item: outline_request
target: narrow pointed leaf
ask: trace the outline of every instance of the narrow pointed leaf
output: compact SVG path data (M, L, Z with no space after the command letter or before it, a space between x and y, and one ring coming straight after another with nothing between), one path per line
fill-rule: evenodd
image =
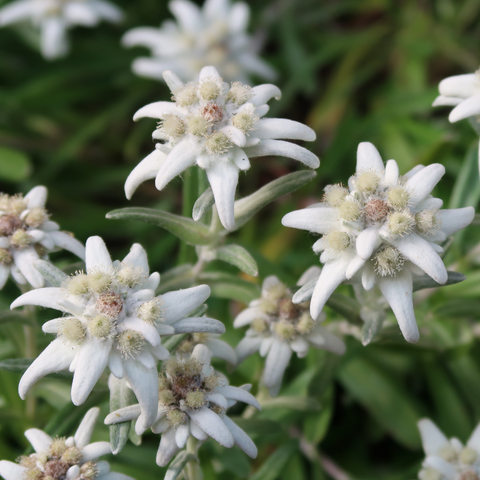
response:
M251 480L274 480L280 476L285 466L290 458L298 448L298 440L294 439L283 445L279 448L271 455L267 459L263 464L251 478Z
M224 272L204 272L199 277L200 281L210 286L212 292L210 296L215 297L236 300L241 302L247 304L260 296L260 290L258 286L252 283L242 279L237 276Z
M384 312L373 312L370 318L366 320L362 329L362 344L365 346L369 344L375 337L381 329L384 321L386 317L385 316Z
M440 287L457 284L465 280L466 276L458 272L448 271L448 281L444 284L440 284L436 282L429 276L425 275L418 277L414 277L413 286L413 291L416 291L429 288L433 288Z
M63 272L52 264L46 261L38 259L34 262L34 266L49 283L54 287L61 287L66 281L70 277Z
M126 407L132 404L131 391L127 386L125 379L118 379L111 374L108 381L108 385L110 392L110 412ZM112 448L112 453L115 455L119 453L123 448L128 440L131 423L131 421L115 424L110 426L110 441Z
M273 201L282 196L290 193L298 189L315 178L317 172L311 171L299 171L284 176L267 184L251 195L235 202L234 212L235 218L235 229L239 229L262 208Z
M190 264L185 264L173 268L161 274L161 281L159 286L156 292L157 295L171 291L190 287L194 285L194 279L192 273L192 269L194 267Z
M136 433L135 429L135 425L136 421L132 420L131 422L131 426L129 434L129 440L136 446L140 446L142 443L142 437Z
M186 466L188 462L193 461L198 461L198 460L195 454L185 451L180 451L170 464L170 465L165 475L164 480L175 480L180 474Z
M258 267L255 261L248 251L239 245L228 245L220 247L216 250L216 258L223 261L231 264L237 267L242 271L252 276L258 276Z
M308 411L316 411L320 410L320 403L315 398L298 396L280 396L282 397L271 398L267 400L260 402L263 410L274 408L286 408L290 410L301 411L307 412Z
M196 201L193 208L192 217L194 221L199 221L211 208L215 202L212 190L209 186L205 191Z
M318 280L318 277L308 282L304 285L294 294L293 299L292 299L294 303L302 303L311 300L311 298L313 294L314 289Z
M126 220L134 220L141 221L155 225L165 229L169 231L188 244L193 245L207 245L211 243L213 237L208 227L201 223L198 223L189 218L183 217L159 210L149 208L133 207L120 209L109 212L105 217L109 219Z
M173 335L173 336L162 339L162 344L169 352L173 352L183 340L185 340L189 334L182 334L178 335Z

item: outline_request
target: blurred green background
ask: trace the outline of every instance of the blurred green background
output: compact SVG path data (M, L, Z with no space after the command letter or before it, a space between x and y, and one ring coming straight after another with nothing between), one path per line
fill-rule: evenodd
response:
M315 181L264 209L230 239L246 247L259 263L260 279L273 273L292 286L307 267L319 263L310 248L314 240L307 233L282 227L279 220L286 213L319 199L326 184L345 182L354 171L356 147L360 141L374 142L385 160L394 157L403 173L417 164L443 163L448 171L435 192L450 207L477 206L480 195L477 158L477 137L466 121L452 125L447 122L448 108L431 109L439 81L446 76L476 71L480 62L479 0L294 0L258 0L249 2L252 9L251 33L265 39L263 57L278 70L283 99L271 102L270 115L305 122L317 131L317 141L309 146L322 160ZM210 440L200 449L205 479L301 480L306 479L410 480L417 477L422 455L416 421L423 416L431 417L447 434L465 441L480 419L480 361L478 312L480 308L480 250L472 251L480 241L479 227L471 226L456 238L445 259L447 265L469 275L464 284L418 294L416 312L423 339L413 347L404 341L392 316L378 341L364 348L355 336L359 330L328 309L328 317L340 330L354 333L345 337L349 349L343 358L312 350L304 360L292 359L281 394L305 396L312 400L297 408L270 408L242 424L261 450L253 463L238 449L226 450ZM123 31L139 25L156 25L170 16L165 0L116 0L126 13L124 25L71 30L72 53L67 59L48 63L31 47L22 29L0 28L0 190L10 193L24 192L41 183L49 188L48 208L54 220L84 242L90 235L102 235L115 258L123 258L133 242L140 242L148 251L151 269L163 272L180 263L195 261L194 247L181 247L177 237L145 223L105 220L107 211L127 206L153 206L176 214L190 214L192 205L182 203L182 179L176 179L162 193L155 190L153 181L144 183L129 202L125 198L122 187L129 172L152 150L151 133L156 123L148 118L136 124L130 119L138 108L153 101L170 99L165 84L135 77L129 67L134 58L147 52L140 48L125 50L119 44ZM0 458L14 460L27 446L23 430L35 426L63 436L72 433L88 407L99 404L108 412L108 394L102 382L84 406L75 409L69 401L69 384L53 377L42 380L30 394L37 399L34 414L16 394L19 375L0 371ZM165 471L154 465L159 436L146 433L141 448L129 444L116 458L110 457L113 470L124 472L139 480L162 479ZM253 161L251 170L240 177L238 196L245 196L275 178L300 169L300 164L284 158L261 158ZM230 320L245 306L241 302L211 297L208 314L227 324L226 340L235 346L243 332L233 331ZM0 360L23 356L23 326L0 322ZM231 384L258 383L263 364L257 354L231 375ZM11 282L0 293L0 306L6 308L19 292ZM69 255L57 254L51 257L61 267L73 261ZM108 440L108 428L99 425L94 436ZM39 350L51 340L38 331ZM237 271L213 262L208 269ZM51 318L52 311L40 311L41 321ZM241 405L230 410L233 416L242 415ZM337 478L329 474L339 466ZM349 287L342 287L342 292L351 295Z

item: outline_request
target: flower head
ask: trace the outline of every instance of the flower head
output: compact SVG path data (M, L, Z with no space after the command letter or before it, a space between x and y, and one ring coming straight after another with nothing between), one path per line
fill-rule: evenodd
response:
M448 439L430 419L421 419L418 424L426 457L422 465L422 469L419 473L418 479L423 480L480 480L480 424L473 432L465 446L456 438Z
M66 34L68 29L78 25L90 27L94 27L102 20L117 23L121 21L123 16L121 10L111 2L104 0L15 0L0 9L0 26L29 21L36 27L40 28L41 36L41 53L47 59L52 60L66 55L69 50L68 38Z
M440 254L443 250L439 244L455 232L467 226L473 219L474 211L472 207L449 210L440 210L443 204L442 200L432 197L430 193L446 171L442 165L417 166L401 178L395 160L389 160L385 167L376 148L371 143L361 143L358 148L356 173L348 182L348 190L341 186L327 187L323 202L288 214L282 220L283 225L324 235L313 246L314 252L321 253L320 260L325 264L314 291L310 307L312 317L317 318L331 294L339 284L354 277L366 290L370 290L377 284L395 314L401 330L407 341L416 342L419 337L412 304L412 275L428 275L440 284L446 283L448 276Z
M161 336L182 333L202 332L223 333L224 329L222 322L207 318L185 318L208 298L211 289L205 285L154 296L161 276L155 272L150 277L146 251L136 243L122 262L112 261L101 237L89 237L86 247L86 273L79 272L73 276L60 288L47 288L30 291L20 297L12 304L12 308L24 305L37 305L62 311L65 316L46 322L43 326L44 332L58 335L31 365L24 374L19 385L19 392L22 399L36 381L49 373L69 368L74 374L71 394L73 403L79 405L84 402L107 365L117 378L127 378L145 413L145 420L149 426L155 418L158 400L157 362L169 358L169 352L161 343Z
M261 410L259 403L249 392L251 385L245 385L240 388L229 386L226 378L214 371L210 364L210 352L206 346L198 344L190 355L180 359L172 358L164 363L162 372L159 377L159 394L158 413L151 431L162 435L157 457L157 465L166 466L176 453L185 446L190 435L201 441L211 437L224 446L229 448L236 444L252 458L256 458L257 450L251 439L226 414L226 410L240 400ZM107 416L105 423L112 424L137 419L136 432L141 435L145 430L139 407L131 406L116 411Z
M98 461L99 457L111 453L110 442L98 442L89 444L95 424L101 410L96 407L89 410L82 421L74 436L66 438L62 437L53 438L41 430L35 429L26 430L25 435L36 453L25 456L21 456L16 463L4 460L0 461L0 475L6 480L32 479L37 480L61 480L66 479L97 480L134 480L124 475L111 472L107 461Z
M45 206L47 195L47 189L42 186L36 186L25 197L21 195L10 196L6 194L0 194L0 290L4 286L10 273L16 282L23 285L28 283L35 288L44 287L44 278L34 267L33 263L40 258L48 259L48 254L63 248L73 253L82 259L85 259L85 247L68 233L59 231L59 225L49 219Z
M246 335L236 348L239 363L258 350L266 360L263 378L265 385L272 395L277 395L280 389L284 373L289 363L292 353L295 352L300 359L307 355L310 345L315 348L329 350L342 355L346 349L342 340L335 336L326 328L322 326L311 317L308 311L308 304L293 304L292 299L292 292L273 275L264 280L262 288L262 296L258 299L251 302L249 307L240 313L234 321L234 327L238 328L249 325Z
M206 171L214 196L220 219L225 228L231 230L235 228L234 215L234 200L240 170L248 170L250 166L249 158L271 155L279 155L296 159L312 168L319 167L319 159L305 148L277 139L315 140L315 133L310 128L297 122L283 119L262 119L268 110L267 101L273 97L280 97L280 91L275 85L262 85L252 88L237 82L230 85L225 84L214 67L204 67L200 73L199 80L185 85L170 71L163 72L165 79L173 94L173 102L157 102L141 108L134 116L135 121L146 116L160 119L159 125L152 138L165 142L156 144L156 149L133 170L125 184L126 197L130 198L139 184L148 179L154 178L157 189L161 190L174 178L192 165L197 165Z
M236 364L237 360L235 350L227 343L219 339L219 335L204 333L194 333L187 336L183 342L178 346L175 352L180 359L191 354L196 346L200 344L205 345L209 350L212 356L223 360L232 365Z
M127 32L123 38L123 44L128 47L143 46L151 50L151 57L142 57L135 60L132 66L133 70L137 75L162 80L163 70L171 70L184 80L188 81L197 76L204 65L214 65L225 79L232 81L248 81L248 75L253 74L271 80L276 76L274 70L256 54L257 48L246 32L248 26L250 10L245 2L236 2L231 4L230 0L206 0L202 8L187 0L172 0L168 6L178 22L166 21L159 28L145 27L135 28Z

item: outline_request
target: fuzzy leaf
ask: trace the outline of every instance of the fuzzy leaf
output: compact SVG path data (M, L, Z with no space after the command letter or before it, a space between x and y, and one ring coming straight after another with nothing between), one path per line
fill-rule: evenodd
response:
M318 277L308 282L299 289L293 296L292 301L297 304L305 302L310 300L313 294L314 289L318 280Z
M155 225L165 229L169 231L186 243L192 245L207 245L211 243L212 237L208 227L201 223L198 223L189 218L183 217L159 210L148 208L132 207L111 211L105 217L109 219L126 220L134 220L141 221Z
M188 462L198 460L196 454L185 451L180 451L182 452L178 453L171 463L165 475L164 480L175 480L180 474L187 464Z
M131 391L127 386L125 379L117 379L114 375L110 374L108 381L108 385L110 392L110 412L126 407L132 404ZM110 426L110 441L112 448L112 453L115 455L119 453L123 448L128 440L131 423L130 421L116 424Z
M33 265L50 284L54 287L61 287L65 283L68 278L66 274L52 264L46 261L39 259L34 262Z
M301 411L316 411L320 410L320 403L315 399L310 397L294 396L282 396L273 398L260 402L263 410L274 408L286 408L290 410Z
M194 279L192 275L192 270L193 266L190 264L184 264L173 268L161 274L161 281L159 286L156 292L157 295L171 291L190 287L194 285Z
M429 288L433 288L447 286L456 284L461 282L465 280L466 276L461 273L450 271L448 271L448 281L444 284L440 284L436 282L429 276L425 275L418 277L414 277L413 284L413 291L416 291Z
M223 246L216 249L216 258L223 261L231 264L237 267L242 271L251 276L258 276L258 267L255 261L248 251L239 245L226 245L228 246Z
M362 344L365 346L369 344L375 337L381 329L386 316L383 311L375 312L372 311L370 318L366 319L364 325L362 329Z
M192 215L193 220L197 222L205 215L205 213L209 211L215 202L212 190L209 186L205 191L197 200L194 205Z
M273 201L282 196L290 193L298 189L315 178L317 172L311 171L299 171L284 176L267 184L251 195L237 201L234 208L235 222L235 230L240 228L262 208Z
M174 351L178 346L189 334L178 334L180 335L175 335L162 339L162 344L170 353Z

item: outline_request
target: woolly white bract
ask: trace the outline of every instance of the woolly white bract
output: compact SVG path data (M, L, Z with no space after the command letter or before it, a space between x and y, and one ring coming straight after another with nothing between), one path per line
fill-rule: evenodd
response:
M128 177L125 186L126 197L130 199L138 185L148 179L155 178L156 189L162 190L170 181L189 167L195 164L206 171L221 222L227 230L235 229L234 212L234 200L240 170L248 170L250 166L249 158L273 155L286 156L297 160L312 168L320 166L318 157L303 147L277 139L291 139L313 141L316 137L312 129L300 123L284 119L263 119L269 108L265 103L273 97L280 98L281 92L276 86L267 84L252 88L239 83L225 84L214 67L204 67L200 73L199 81L184 85L178 77L170 71L164 72L165 79L174 96L175 102L157 102L141 108L134 116L134 120L146 117L162 119L152 138L164 141L156 145L156 149L139 164Z
M356 175L350 178L348 189L340 185L326 187L323 202L288 214L282 220L283 225L324 235L313 246L314 252L321 253L320 261L325 264L315 288L311 301L310 311L313 318L317 318L329 297L339 284L346 280L361 283L367 291L377 285L393 310L405 339L410 342L416 342L419 337L412 302L412 275L427 274L440 284L444 284L449 276L439 253L444 252L440 245L448 236L465 227L474 219L474 209L470 207L460 209L440 210L443 204L442 200L432 197L430 193L443 175L446 169L438 163L425 167L419 165L402 177L395 160L389 160L385 167L376 148L371 143L361 143L358 148Z
M5 461L0 461L0 475L6 480L36 479L95 480L134 480L123 474L111 472L107 461L98 461L99 457L111 453L110 442L97 442L89 444L100 409L96 407L89 410L83 419L74 436L67 438L51 437L39 429L29 429L24 433L36 453L26 456L21 456L16 463Z
M120 22L123 16L121 10L112 3L105 0L16 0L0 9L0 26L29 21L36 27L40 28L41 37L40 42L42 55L47 59L52 60L66 55L69 50L69 43L67 35L67 30L77 25L89 27L96 26L102 19L115 23Z
M171 70L185 81L189 81L197 76L204 65L214 65L227 81L248 81L250 73L272 81L276 76L274 70L256 54L254 43L246 32L248 26L250 11L249 6L242 1L231 4L229 0L206 0L201 10L195 3L185 0L175 0L169 3L169 7L178 22L168 20L163 22L160 28L146 27L135 28L126 33L122 40L125 47L144 46L151 50L151 57L142 57L135 60L132 67L136 75L163 80L162 73L166 70Z
M11 196L4 194L0 194L0 290L4 286L10 273L16 282L23 285L28 283L35 288L44 287L44 279L32 264L40 258L48 260L48 254L60 249L65 249L73 253L82 259L85 259L85 247L68 233L59 231L59 224L49 220L49 216L44 207L47 199L47 189L42 186L36 186L24 197L20 195Z
M292 303L292 292L273 275L265 279L262 286L262 297L251 302L248 308L241 312L234 321L234 327L239 328L249 324L250 327L236 349L239 363L252 354L259 350L261 356L266 357L265 369L263 375L263 380L271 395L277 395L280 389L284 373L290 361L292 352L296 352L298 358L306 357L310 346L315 348L328 350L338 354L344 354L345 346L343 342L324 327L314 321L308 312L308 303L298 304ZM324 314L317 321L325 320Z
M156 461L159 466L166 466L176 453L185 446L190 435L201 441L211 437L224 446L230 449L235 444L252 458L257 457L257 450L255 445L245 432L226 416L226 410L238 401L247 403L261 410L258 401L248 392L252 385L245 385L240 388L229 386L225 377L216 373L210 365L211 354L206 346L197 344L190 357L181 359L170 359L164 366L164 371L159 380L160 389L159 396L158 413L151 431L162 435ZM116 411L107 416L105 423L112 424L136 419L136 434L143 434L145 430L139 405L133 405Z
M476 428L465 446L456 438L448 439L430 419L421 419L418 424L422 440L423 447L426 457L422 464L422 469L417 477L421 480L480 480L480 425Z
M116 378L126 378L138 399L143 410L146 426L151 425L157 414L158 392L157 362L169 358L169 352L161 343L161 336L179 333L206 332L224 333L224 325L219 321L203 317L185 317L201 305L210 296L210 288L205 285L167 293L156 297L155 292L161 277L156 271L150 277L146 251L136 243L122 262L112 262L104 242L100 237L89 237L86 246L86 274L78 273L70 278L63 287L38 289L26 293L13 302L11 308L26 305L36 305L62 311L67 316L46 322L43 326L44 333L57 333L57 337L30 366L20 380L19 393L23 399L31 387L38 379L50 373L66 369L74 372L71 395L74 404L79 405L84 402L107 366Z

